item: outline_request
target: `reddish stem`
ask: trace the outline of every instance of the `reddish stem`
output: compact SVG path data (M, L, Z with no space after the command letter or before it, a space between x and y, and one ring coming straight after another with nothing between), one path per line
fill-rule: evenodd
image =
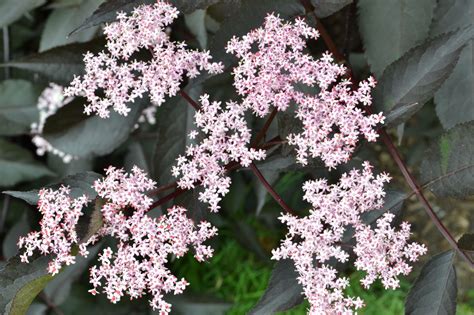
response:
M390 154L401 171L409 187L414 191L426 212L437 228L448 242L468 263L472 267L474 267L474 262L469 255L464 252L458 245L452 234L449 231L436 214L417 183L415 179L408 169L396 147L384 129L380 127L379 133ZM325 43L328 48L338 61L343 62L345 61L343 56L339 52L331 37L328 34L323 26L314 14L314 6L311 10L312 5L306 0L301 0L306 9L306 11L312 14L316 20L319 32ZM349 64L348 68L350 71L351 79L352 81L352 72ZM368 111L370 114L370 109Z
M470 256L460 249L456 241L453 236L442 222L438 217L434 211L430 204L424 195L421 189L412 175L407 168L394 144L391 140L389 136L384 129L380 129L379 133L383 142L384 142L387 147L389 152L396 163L400 169L406 181L410 187L415 193L423 206L426 212L437 228L453 248L474 268L474 263Z
M309 0L300 0L300 2L304 7L307 15L312 16L316 24L316 28L327 47L336 60L341 63L345 63L347 66L347 75L352 81L354 84L353 78L353 74L352 69L343 55L340 53L330 35L324 26L314 12L315 8L314 7Z
M156 201L150 206L150 210L157 207L162 205L167 202L174 199L182 194L187 191L178 187L175 191L163 197ZM228 172L238 169L241 167L239 163L235 162L229 162L225 167L225 171ZM158 190L164 191L165 190L170 189L170 187L176 187L178 182L174 182L169 184L162 186L157 189ZM264 148L268 149L278 144L271 144L267 145L266 142L259 147L256 148ZM195 185L198 186L202 184L199 182ZM152 194L156 194L156 190L152 192L154 193ZM165 189L163 188L168 187Z
M254 173L274 199L276 200L279 205L283 207L288 213L295 214L293 210L288 206L273 188L266 180L263 175L252 162L251 168ZM251 147L258 148L259 144L264 137L269 128L277 113L277 109L275 108L267 119L263 127L257 135ZM179 188L176 191L164 197L152 204L151 208L154 208L163 204L171 200L185 192ZM188 102L191 105L197 110L199 110L199 105L187 94L183 91L180 91L180 93ZM241 167L237 162L231 162L225 166L226 172ZM272 147L275 144L270 144L272 145L267 145L268 148ZM168 186L174 185L174 183L167 185ZM265 147L265 144L261 145Z
M158 200L150 206L150 210L162 205L167 202L172 200L184 193L187 191L180 188L177 188L174 192L169 194L162 198Z
M287 205L281 197L273 188L268 182L260 171L254 163L253 162L250 166L250 167L252 171L257 177L264 186L269 193L280 206L288 213L293 214L291 215L296 215L294 211Z
M180 90L180 95L197 111L198 111L202 108L201 107L198 102L197 102L190 97L184 90Z
M260 131L256 136L253 142L252 147L255 147L259 145L260 143L264 138L266 134L266 133L271 125L272 122L276 116L278 111L275 107L266 121L263 127Z
M261 149L265 149L264 150L268 149L277 145L283 144L287 142L286 140L280 140L282 139L278 136L272 139L267 142L258 147Z
M177 187L177 183L175 182L174 182L160 186L155 189L151 191L150 190L150 195L153 196L158 194L164 191L166 191Z

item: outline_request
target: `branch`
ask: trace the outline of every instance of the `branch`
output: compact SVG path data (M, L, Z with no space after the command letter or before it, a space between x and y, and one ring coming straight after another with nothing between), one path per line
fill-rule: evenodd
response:
M349 55L352 49L352 43L354 27L353 26L356 15L357 10L356 1L355 1L348 5L346 11L346 16L344 46L342 53L345 57L347 60L349 57Z
M187 94L184 90L180 90L180 94L190 105L194 107L196 111L199 111L201 108L201 106Z
M387 147L390 154L400 169L406 181L410 187L415 193L423 206L426 212L437 228L449 243L468 263L472 267L474 267L474 263L470 256L468 255L459 248L457 242L446 227L438 217L427 200L419 186L403 161L396 147L384 129L380 128L379 133L383 142ZM331 52L338 61L347 63L342 55L338 50L332 39L314 13L314 7L306 0L300 0L305 6L306 12L312 14L316 21L318 30L326 45ZM350 65L348 64L349 75L353 83L355 84ZM370 109L368 111L370 114Z
M339 52L335 44L331 38L331 37L324 26L320 21L316 15L314 11L315 9L314 7L309 0L300 0L300 2L304 7L307 15L311 15L314 19L316 23L316 27L322 38L331 52L338 61L344 62L345 60L344 56Z
M276 107L271 113L264 125L257 135L251 147L255 148L268 149L284 142L278 136L270 140L270 142L259 145L261 141L265 136L269 128L277 113ZM174 199L184 193L186 190L179 188L176 181L175 182L163 185L150 192L150 195L156 195L164 191L175 188L175 191L159 199L150 206L150 210L162 205L167 202ZM285 210L290 213L294 213L284 202L273 189L265 179L256 166L252 164L257 172L256 174L270 193ZM197 110L201 109L200 108L199 104L190 97L185 91L181 90L179 93L187 102ZM225 167L225 171L228 172L241 167L239 163L235 162L230 162ZM198 181L197 186L202 185Z
M150 196L158 195L160 193L164 191L166 191L177 187L177 183L175 182L174 182L160 186L155 189L150 191Z
M157 207L162 205L167 202L174 199L182 194L187 191L182 189L178 187L174 192L167 195L156 201L150 206L150 210ZM278 141L279 137L275 137L274 139L270 140L270 142L262 144L261 146L257 146L256 148L264 149L268 149L280 144ZM169 184L164 185L152 191L152 195L172 188L177 186L177 181ZM236 162L229 162L225 167L225 171L228 172L241 168L240 164ZM199 181L195 186L200 186L201 184Z
M187 191L180 188L177 188L174 192L169 194L153 203L150 207L149 210L153 209L162 205L167 202L172 200L176 198L185 192Z
M260 143L264 138L268 130L278 111L275 107L266 121L263 127L260 131L256 136L253 142L252 147L255 147L259 145Z
M324 26L316 15L314 11L315 9L313 5L311 4L309 0L300 0L300 2L305 8L306 14L311 16L315 20L317 29L328 49L334 57L338 62L343 63L347 65L347 75L351 80L355 84L352 69L350 65L343 55L338 49L331 37Z
M268 182L260 171L254 163L251 163L250 167L252 171L257 177L269 193L280 206L288 213L294 215L296 215L294 211L287 205L281 197L273 188Z
M452 247L474 268L474 262L469 255L465 253L462 249L460 249L456 241L453 236L442 222L438 217L432 208L430 204L424 195L421 189L412 175L407 168L394 144L391 140L389 136L383 128L379 132L382 140L387 147L390 154L400 169L407 183L417 196L419 200L424 207L425 211L438 229Z

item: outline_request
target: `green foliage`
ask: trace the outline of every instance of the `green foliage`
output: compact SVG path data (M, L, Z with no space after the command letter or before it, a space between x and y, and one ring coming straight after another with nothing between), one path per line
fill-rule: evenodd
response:
M378 315L382 309L383 313L389 315L396 315L404 313L404 301L411 285L408 280L402 278L400 282L400 288L393 290L385 290L380 283L374 283L369 290L365 289L360 283L360 281L364 275L362 272L355 272L351 274L350 281L350 285L346 291L349 296L359 296L364 300L365 306L361 311L360 314L369 315Z
M46 272L46 268L50 257L42 257L35 260L28 264L21 263L19 257L14 257L8 261L6 265L0 270L0 286L2 289L0 296L0 308L5 315L18 315L25 314L29 306L38 293L40 292L53 277Z
M264 291L271 272L270 268L260 262L251 254L244 250L234 240L228 240L216 251L216 255L207 263L198 265L192 257L186 257L175 262L176 273L186 278L190 283L190 291L210 294L232 302L233 306L228 314L242 314L248 311L258 299Z

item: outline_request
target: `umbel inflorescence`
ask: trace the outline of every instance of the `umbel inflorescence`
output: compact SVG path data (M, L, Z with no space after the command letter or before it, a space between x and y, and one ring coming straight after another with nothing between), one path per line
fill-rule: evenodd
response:
M213 100L206 94L201 96L194 121L196 128L188 135L193 142L177 160L172 170L179 188L186 190L202 185L199 199L209 205L211 211L218 212L220 200L231 188L231 180L227 173L227 166L232 163L246 167L266 157L266 151L251 144L252 132L246 121L249 114L262 118L272 111L289 111L293 106L295 118L301 122L302 130L288 134L287 142L296 147L297 162L306 165L309 159L320 158L329 170L348 161L362 135L369 141L377 140L376 126L384 120L383 114L368 115L361 108L371 105L371 90L376 84L373 78L362 81L356 89L345 77L345 66L336 64L328 52L317 60L305 52L306 40L319 38L318 32L299 19L289 23L270 13L261 26L241 38L233 37L225 48L239 59L233 71L234 83L239 99L225 101ZM162 297L168 293L181 294L188 283L174 276L166 266L171 255L181 257L193 247L195 259L202 261L211 257L214 250L203 243L218 232L207 222L194 222L186 216L186 209L178 206L171 207L158 219L148 216L154 201L146 193L155 188L155 182L136 166L129 175L120 169L108 167L105 178L95 182L93 186L98 196L94 201L87 196L72 198L68 187L40 190L38 208L43 216L40 230L20 239L19 246L24 249L21 260L27 262L35 250L55 256L48 268L52 274L58 273L62 266L75 263L74 248L78 247L80 255L88 256L88 246L105 237L116 239L116 248L106 247L99 256L99 264L90 269L91 294L104 293L114 304L126 294L132 299L151 294L150 304L162 314L169 314L171 306ZM386 173L375 175L369 162L364 162L362 170L355 169L342 175L338 184L329 184L326 179L309 180L303 185L304 199L312 206L307 216L300 217L286 213L279 218L289 228L286 237L273 252L273 259L293 259L312 314L350 314L364 305L362 299L344 294L349 282L328 262L332 261L349 262L349 250L342 247L350 230L356 242L351 250L355 256L354 267L367 273L361 282L366 288L379 278L385 288L397 288L399 274L407 275L411 270L410 264L426 251L425 246L408 242L411 226L403 222L398 230L392 227L393 214L387 213L380 216L372 226L364 223L363 214L381 208L385 197L384 186L390 179ZM86 72L82 77L76 77L61 97L49 97L60 89L53 85L43 96L49 105L45 115L70 102L70 96L86 97L85 113L107 118L112 110L126 116L136 100L148 94L153 103L142 115L153 123L156 107L164 103L166 97L176 95L184 76L192 78L204 71L214 74L222 72L222 64L212 62L209 53L191 50L183 43L170 40L167 28L178 15L178 11L162 0L154 5L140 5L129 15L119 13L116 21L104 27L108 49L96 55L89 53L85 55ZM102 219L101 228L81 240L76 229L85 207L93 201ZM136 60L136 54L144 51L151 55L148 61ZM39 134L43 127L35 127Z
M164 102L166 96L174 96L179 91L181 82L186 74L190 79L196 77L203 69L214 75L222 71L222 64L209 62L211 58L208 52L201 52L188 49L185 43L171 41L166 29L178 16L178 11L172 6L160 0L156 5L144 5L137 7L129 17L124 13L118 13L117 21L105 26L104 31L107 41L107 50L95 55L88 53L84 56L85 68L85 74L81 77L76 77L64 93L69 96L83 96L87 98L88 104L84 107L87 114L96 113L102 118L110 117L110 108L122 115L126 115L131 111L128 105L148 92L153 105L146 109L144 114L149 120L153 120L156 108ZM141 51L148 51L152 56L149 61L140 61L134 56Z
M166 266L170 255L181 257L193 247L195 259L202 261L212 256L213 250L202 242L217 234L217 230L205 221L196 224L186 216L186 209L179 207L168 208L165 214L156 219L146 215L153 200L144 193L155 187L155 182L151 180L139 169L135 167L129 175L122 170L109 167L106 171L107 177L96 181L93 186L98 195L101 206L99 210L103 223L99 230L85 239L79 239L76 227L79 219L89 201L87 196L72 198L68 187L62 187L57 190L44 189L39 192L38 210L42 213L41 230L19 239L18 246L25 249L21 257L22 261L27 262L34 250L38 250L43 254L52 254L56 256L49 264L48 271L54 275L59 272L62 266L74 263L73 248L78 246L80 255L88 256L87 246L95 243L103 237L110 236L117 240L116 249L105 248L99 256L99 265L93 266L90 271L90 281L93 287L90 291L93 294L104 292L112 303L117 303L126 293L132 299L148 294L152 295L151 306L165 314L169 312L171 306L163 300L163 294L170 293L178 294L183 292L188 283L183 279L177 279ZM131 215L126 214L130 209L134 210Z
M379 277L385 288L398 288L398 274L409 274L411 268L406 261L416 261L418 256L426 252L425 246L414 243L407 243L411 230L407 223L402 224L401 231L397 232L390 225L394 215L388 212L376 221L377 228L374 230L363 221L361 217L364 213L381 208L385 194L383 187L390 179L387 174L374 175L370 164L365 162L362 170L353 170L342 175L340 183L329 185L325 179L304 182L304 198L312 207L308 216L299 218L287 213L281 216L280 220L288 226L288 232L280 247L273 251L273 258L278 260L287 258L292 259L299 274L298 280L302 284L304 292L310 303L310 314L346 314L363 306L363 301L358 297L346 297L342 291L350 284L347 278L337 276L337 270L327 262L331 259L344 263L348 261L349 255L342 245L350 227L354 230L356 242L354 252L357 256L354 266L359 270L367 271L367 275L361 282L367 288Z

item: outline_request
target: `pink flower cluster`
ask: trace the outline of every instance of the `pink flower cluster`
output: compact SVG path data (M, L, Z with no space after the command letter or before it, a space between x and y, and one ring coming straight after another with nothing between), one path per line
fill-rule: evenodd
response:
M383 186L390 179L387 174L374 175L370 164L365 161L363 171L354 170L344 174L338 184L329 185L325 179L308 181L302 186L305 192L304 199L312 205L309 216L301 218L286 214L279 219L288 226L288 232L280 247L273 251L273 259L292 259L299 274L299 280L311 305L310 314L349 314L363 306L363 301L359 298L346 297L342 291L349 285L348 279L337 276L337 270L328 264L331 258L343 263L348 260L349 255L341 246L344 234L348 226L352 226L356 231L357 244L353 251L358 255L355 267L368 272L368 276L361 282L367 287L379 276L386 287L396 287L398 283L396 277L400 274L407 274L411 269L404 260L414 261L422 254L426 252L426 247L414 243L408 244L409 224L402 223L402 231L397 232L389 226L394 215L387 214L377 220L378 228L374 231L362 221L361 214L382 207L385 194Z
M110 116L110 108L122 115L127 115L130 111L128 105L148 92L153 105L144 111L145 117L152 118L157 107L163 103L166 96L174 96L179 90L179 86L185 75L190 78L196 77L201 71L205 70L213 74L220 73L222 69L222 64L210 62L211 57L208 52L203 52L187 49L185 42L172 42L166 29L178 15L177 9L162 0L153 5L142 5L134 9L133 13L129 17L124 13L118 13L117 21L105 26L104 30L107 40L108 52L103 51L96 55L88 53L84 56L85 68L85 74L81 77L75 77L70 87L66 89L66 96L85 96L89 102L85 107L85 113L90 114L96 112L102 119ZM150 61L141 61L135 58L136 54L144 50L151 54Z
M266 157L265 151L250 147L251 131L246 122L246 111L252 111L257 117L264 117L273 108L282 112L295 105L296 118L302 123L303 131L287 135L288 144L296 146L297 161L305 166L310 158L321 158L329 170L349 160L361 136L372 142L377 138L376 125L384 121L382 114L366 115L360 107L372 105L370 93L375 84L373 77L361 82L355 90L344 76L347 68L335 63L330 53L317 60L304 52L307 40L319 38L318 32L299 19L291 24L270 13L262 26L239 38L235 37L227 44L227 51L241 59L234 71L234 85L242 101L212 102L205 93L200 99L201 107L195 115L196 129L189 134L190 140L200 140L189 145L172 170L180 188L190 189L202 184L204 190L199 197L214 212L218 211L221 199L229 191L231 180L226 174L226 166L233 162L245 167ZM153 201L145 193L155 188L155 183L136 167L128 174L122 170L110 167L105 178L94 183L102 221L101 228L79 241L75 228L88 198L71 199L68 188L40 190L39 209L43 215L40 232L33 232L19 240L19 246L26 249L21 259L26 262L35 249L56 255L49 267L50 273L56 274L62 265L74 263L72 247L78 245L80 255L87 256L87 247L106 235L117 239L116 249L106 248L100 255L99 264L90 269L91 294L105 293L114 304L127 294L132 299L148 294L152 296L150 304L162 314L169 314L171 306L162 298L165 293L181 294L189 283L174 276L166 266L169 256L182 257L193 247L198 262L213 256L213 249L203 243L218 232L207 221L194 225L183 207L173 207L157 220L146 215ZM374 175L372 166L364 161L363 170L353 170L343 175L338 184L329 185L326 179L307 181L303 187L305 200L312 205L309 215L301 218L289 214L281 215L280 220L288 226L288 232L280 247L273 251L273 259L292 259L299 274L299 280L311 305L310 314L349 314L363 306L363 300L343 294L349 283L329 262L330 258L343 263L349 259L349 254L341 245L347 228L352 226L357 243L352 250L356 256L355 267L368 273L361 283L367 288L379 277L386 288L398 287L398 276L412 271L408 261L416 261L427 249L422 245L409 242L410 224L402 223L398 231L391 227L394 216L387 213L377 220L375 229L363 222L360 215L382 207L385 194L383 187L390 179L387 174ZM195 78L202 70L214 74L222 72L221 63L212 63L209 53L189 50L185 44L171 41L167 28L178 16L178 11L163 0L155 4L136 7L130 16L119 12L117 21L104 27L108 51L85 54L85 75L75 78L65 92L66 96L84 96L88 101L84 112L106 118L112 109L122 115L130 113L128 105L148 92L153 105L142 112L142 120L154 121L156 107L161 105L167 96L175 96L184 77ZM45 111L35 129L40 134L45 119L70 100L54 86L43 95ZM141 52L150 53L150 61L142 61L135 58Z
M31 124L31 134L33 135L32 142L37 148L36 153L41 156L48 152L49 152L62 158L65 164L76 158L76 157L66 153L52 146L42 135L45 124L48 118L56 113L59 109L73 101L73 97L65 97L63 87L52 82L41 94L38 100L37 106L39 113L39 119L37 123Z
M162 314L170 313L171 305L162 299L164 293L181 294L188 283L183 279L177 279L166 266L170 255L181 257L192 247L195 251L195 257L199 262L212 257L213 249L202 243L216 234L217 230L208 223L204 221L196 225L186 215L186 209L178 206L168 209L166 214L157 219L146 215L153 201L144 193L155 187L155 183L135 166L129 175L122 170L109 167L105 178L94 183L94 187L99 196L101 227L85 240L79 240L76 231L77 222L87 201L85 196L78 199L72 199L67 188L63 187L56 191L50 189L40 191L39 209L43 215L40 232L32 232L26 237L21 237L18 245L26 250L21 259L26 262L36 248L43 254L53 254L57 257L50 263L49 272L58 273L62 265L74 263L75 257L71 254L72 246L79 246L79 255L88 256L87 246L96 242L102 237L111 236L117 240L117 249L105 248L100 256L98 266L93 266L90 271L90 281L93 287L89 292L96 294L101 292L105 293L111 302L116 303L126 294L132 299L141 297L146 294L151 294L151 306Z
M263 26L252 31L240 39L235 37L227 44L227 51L236 55L240 60L239 65L234 70L234 85L243 99L243 105L260 117L266 116L272 106L281 111L286 110L293 101L297 105L296 116L303 124L303 132L288 135L288 143L297 147L297 161L306 166L308 157L315 158L320 157L329 168L348 161L361 134L369 141L375 141L377 137L374 127L384 119L381 113L367 116L356 106L360 104L367 106L371 104L370 90L375 86L375 81L371 78L360 83L358 90L351 91L351 83L346 79L340 79L346 72L346 67L335 63L329 53L317 60L303 51L306 47L306 40L319 38L318 32L304 23L302 19L298 19L293 23L285 22L275 15L268 15ZM305 88L315 88L315 95L304 93Z
M32 256L34 250L39 250L43 255L48 254L53 254L57 256L49 263L48 272L54 275L58 273L63 264L69 265L75 263L75 257L72 253L72 247L79 242L78 236L75 228L82 213L82 208L89 202L86 196L74 199L69 196L70 192L69 188L62 186L58 190L48 189L43 189L39 191L39 195L38 208L43 217L40 223L42 229L38 232L32 232L25 237L21 237L18 242L18 247L26 249L21 256L21 262L28 262L28 257Z
M89 291L95 295L101 286L111 302L116 303L125 293L129 295L131 299L138 298L148 293L152 294L150 305L164 314L168 314L171 305L163 300L163 293L169 293L178 294L182 293L188 284L185 279L177 279L165 265L170 255L181 257L187 252L189 247L193 246L196 251L195 257L199 262L211 257L213 252L211 248L201 243L216 234L216 229L206 222L202 222L197 228L186 216L186 209L179 207L168 208L168 213L157 220L146 216L134 215L128 219L126 233L120 237L116 252L112 252L111 248L106 248L100 256L100 266L92 266L90 276L90 281L95 287Z
M396 215L389 213L385 213L377 222L377 228L374 230L367 226L360 226L357 230L355 236L357 244L354 248L354 252L357 256L355 263L356 268L367 272L366 277L360 281L367 289L377 278L381 278L383 286L387 289L390 288L394 289L400 286L397 277L399 274L408 275L412 268L406 261L414 262L422 255L426 253L426 246L415 243L407 244L410 234L410 224L403 222L400 227L400 231L396 231L390 225Z
M283 112L287 109L294 97L298 93L295 84L300 83L312 86L319 80L323 80L328 83L333 83L329 80L334 80L334 74L344 74L345 68L331 63L327 69L322 67L328 64L321 65L302 50L306 47L306 40L311 38L315 39L319 37L318 32L304 23L302 19L297 19L295 23L285 23L277 16L271 14L266 17L263 26L252 31L240 39L233 37L227 45L226 51L235 55L240 59L239 64L233 71L234 77L234 85L238 92L243 98L244 107L251 109L257 116L262 117L269 113L271 105Z
M365 115L363 109L356 107L360 103L367 105L371 104L370 93L376 82L370 77L367 81L360 82L358 90L352 91L350 82L345 80L335 85L329 90L321 90L319 94L315 96L298 97L298 107L296 111L296 117L302 122L303 132L289 134L287 138L289 144L297 147L297 161L304 165L308 164L308 158L320 157L328 168L333 168L338 165L349 161L352 153L356 147L361 134L369 141L376 141L378 135L375 128L379 123L383 123L384 119L382 113L369 115ZM326 55L323 59L332 62L331 56Z
M231 180L226 174L225 165L232 161L248 167L255 160L261 160L265 158L265 151L249 148L251 132L247 125L244 115L246 110L243 106L235 102L228 101L223 109L220 102L210 102L208 94L200 97L201 109L195 114L195 122L201 133L203 140L198 144L190 144L186 150L186 156L180 156L177 161L177 165L172 168L173 175L179 178L178 183L179 187L186 189L194 188L198 182L206 189L200 193L199 199L210 205L210 210L215 212L219 210L219 201L228 192ZM190 139L195 139L198 135L197 130L190 133Z

